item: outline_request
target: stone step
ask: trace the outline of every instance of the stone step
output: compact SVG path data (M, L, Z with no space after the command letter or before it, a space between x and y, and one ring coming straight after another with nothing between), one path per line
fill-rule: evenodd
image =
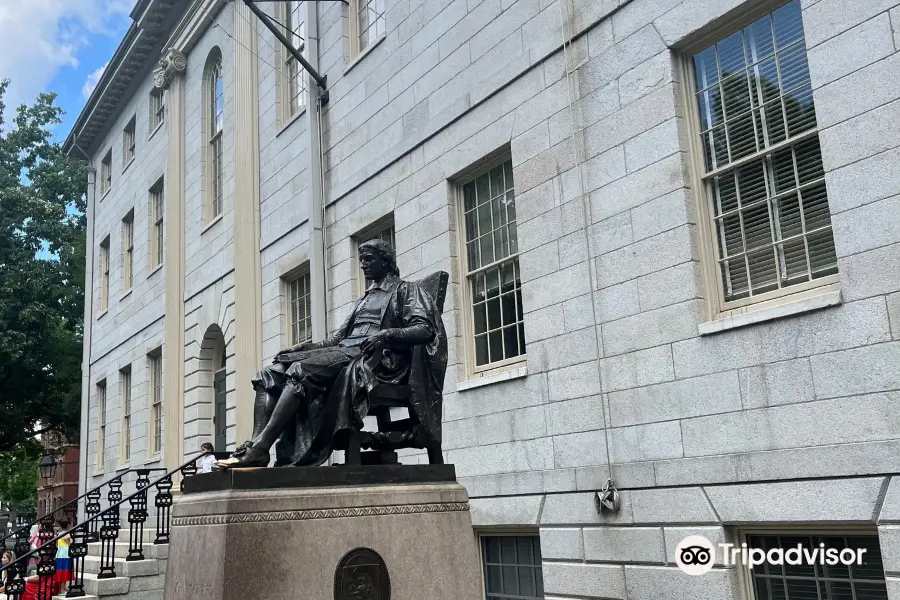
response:
M145 528L142 533L142 538L144 543L154 543L157 533L155 526L155 519L153 519L154 528ZM118 538L119 541L129 541L130 532L127 520L123 519L122 520Z
M168 555L168 544L158 544L143 544L143 554L146 559L165 559ZM115 550L114 557L123 559L127 557L129 553L130 545L127 541L120 541L115 543ZM101 554L101 542L88 544L88 556L99 557Z
M130 578L119 576L112 578L99 579L96 574L84 573L84 589L87 594L98 596L123 595L129 593Z
M150 558L140 561L127 561L123 559L114 559L114 568L117 576L126 577L135 577L153 575L159 574L160 561L154 558ZM89 556L85 557L85 573L94 574L99 574L101 560L99 556Z
M151 591L132 591L126 594L115 594L102 596L102 600L163 600L164 596L164 590L153 590ZM86 594L78 598L78 600L100 600L100 596ZM64 595L52 596L53 600L71 600Z

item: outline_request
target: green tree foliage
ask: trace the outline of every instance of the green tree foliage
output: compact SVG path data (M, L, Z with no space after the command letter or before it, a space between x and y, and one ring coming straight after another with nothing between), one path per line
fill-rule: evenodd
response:
M32 437L39 431L59 432L73 442L77 440L80 409L86 215L85 211L86 167L82 162L69 158L52 138L50 128L61 123L62 109L54 104L55 94L41 94L32 106L20 105L11 124L4 123L4 97L9 81L0 81L0 453L23 451L33 457L40 451Z
M15 450L0 454L0 502L8 503L13 510L20 511L33 511L35 507L39 468L39 461L27 447L23 446Z

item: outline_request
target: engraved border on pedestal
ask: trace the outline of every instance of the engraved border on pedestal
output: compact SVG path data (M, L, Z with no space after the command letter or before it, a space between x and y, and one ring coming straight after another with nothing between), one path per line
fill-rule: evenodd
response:
M304 520L350 517L358 517L400 514L413 514L470 511L469 502L459 503L441 503L406 505L377 506L330 509L319 509L257 513L247 513L199 516L177 517L172 519L172 527L203 525L213 525Z

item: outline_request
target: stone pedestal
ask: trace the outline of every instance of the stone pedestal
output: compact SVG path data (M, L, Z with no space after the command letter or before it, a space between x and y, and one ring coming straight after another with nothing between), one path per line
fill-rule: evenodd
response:
M452 465L386 466L250 469L200 475L185 480L185 492L173 508L171 540L166 578L165 600L388 600L478 600L482 599L480 567L465 488L456 483Z

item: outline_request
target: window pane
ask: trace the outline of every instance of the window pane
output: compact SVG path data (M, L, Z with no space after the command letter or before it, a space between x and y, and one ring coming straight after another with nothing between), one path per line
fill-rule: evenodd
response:
M543 586L539 545L539 539L535 536L483 536L482 541L482 557L487 598L529 600L543 599Z

